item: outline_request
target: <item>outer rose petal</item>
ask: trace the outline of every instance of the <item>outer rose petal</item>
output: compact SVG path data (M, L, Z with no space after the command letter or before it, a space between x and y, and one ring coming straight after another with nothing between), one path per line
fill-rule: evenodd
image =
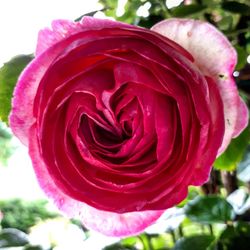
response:
M130 27L130 25L124 23L107 20L98 19L90 17L83 17L83 19L79 22L75 22L68 20L56 20L52 22L52 29L46 28L40 31L38 35L38 40L36 50L36 56L40 54L53 45L58 42L65 38L78 32L80 32L86 30L95 30L107 27L111 28L120 27Z
M47 169L40 155L36 139L36 131L33 126L30 130L29 147L29 151L35 171L40 185L46 194L48 196L52 198L59 209L67 214L68 216L77 217L82 221L85 226L100 232L101 233L108 236L124 236L133 235L142 232L143 230L154 222L163 214L164 210L154 211L135 212L120 214L98 210L82 202L80 202L71 198L62 192L54 183L47 171Z
M222 144L217 154L221 153L226 149L232 138L237 136L247 126L248 120L248 111L246 105L240 98L238 94L236 85L232 75L237 60L237 56L236 52L226 37L211 25L202 21L186 19L169 19L159 23L152 27L152 30L165 36L177 42L193 55L195 63L204 74L213 78L217 82L220 93L221 94L224 106L225 124L225 133Z
M52 22L52 29L46 28L42 30L39 31L38 36L38 40L36 50L36 56L40 54L53 45L59 41L70 35L75 33L81 31L81 26L79 22L75 22L67 20L56 20Z
M36 57L25 69L22 73L19 78L17 87L15 88L11 114L10 115L10 125L15 135L28 147L28 130L34 121L33 114L33 103L36 92L41 79L55 57L65 48L66 44L60 44L59 42L72 35L85 30L94 30L107 27L131 27L131 26L120 22L116 22L108 20L97 19L89 17L85 17L79 22L75 22L67 20L56 20L52 22L52 29L47 28L40 31L38 35L38 41L36 51ZM25 97L24 99L23 93L25 93Z
M14 97L12 101L12 108L11 113L9 119L11 128L14 134L20 139L22 143L28 146L28 137L29 129L34 122L33 111L33 104L37 89L41 79L46 71L50 64L57 55L60 50L60 46L55 46L48 51L35 58L25 69L20 76L18 82L14 91ZM25 97L23 96L25 92Z

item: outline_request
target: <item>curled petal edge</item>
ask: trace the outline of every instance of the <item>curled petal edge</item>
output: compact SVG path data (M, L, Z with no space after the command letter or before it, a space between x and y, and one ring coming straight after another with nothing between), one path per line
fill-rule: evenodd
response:
M212 77L217 84L223 102L225 122L225 133L221 147L218 151L218 155L224 152L231 140L233 138L239 135L248 124L248 110L246 105L239 96L235 82L232 76L233 71L237 61L237 55L235 50L225 36L213 26L211 24L197 20L172 18L174 19L165 20L150 28L154 31L173 40L190 52L195 59L195 63L202 73L210 77Z
M60 20L54 20L52 23L51 28L46 28L42 30L38 33L38 40L35 55L36 53L36 56L42 53L47 49L52 46L56 43L66 38L71 35L75 34L82 31L91 30L95 30L105 28L131 27L134 27L132 26L124 23L111 21L112 20L103 19L99 19L91 17L86 16L82 18L80 22L76 22L68 20L58 19Z

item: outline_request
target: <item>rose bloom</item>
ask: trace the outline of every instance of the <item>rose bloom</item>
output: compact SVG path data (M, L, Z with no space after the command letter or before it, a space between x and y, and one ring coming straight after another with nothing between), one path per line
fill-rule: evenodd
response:
M22 73L15 88L10 124L14 133L28 148L40 186L62 211L69 216L80 218L84 225L107 235L124 236L138 233L157 220L165 210L181 202L187 195L189 185L199 186L208 180L211 167L217 156L223 152L233 138L237 136L247 125L248 113L246 106L240 98L232 74L236 61L236 53L225 36L208 23L186 19L171 19L160 22L150 30L112 21L85 17L79 22L57 20L52 23L52 29L40 30L35 58Z

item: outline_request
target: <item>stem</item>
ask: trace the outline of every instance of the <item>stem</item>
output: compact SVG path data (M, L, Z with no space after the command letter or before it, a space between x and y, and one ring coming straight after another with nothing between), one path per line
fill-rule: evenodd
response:
M139 235L138 237L140 240L143 246L143 250L153 250L153 248L150 237L148 234L144 233L143 235Z
M248 182L247 185L248 192L250 193L250 182Z
M156 1L160 6L163 11L162 12L163 16L166 18L172 17L171 16L170 12L165 3L165 1L161 0L156 0Z
M209 181L202 186L201 188L204 193L204 194L208 195L211 194L215 194L219 193L219 185L218 187L219 181L219 172L213 169L210 175Z
M210 224L208 225L210 233L212 236L214 235L213 228L212 224Z
M226 36L236 36L242 33L249 32L249 28L242 28L244 29L240 29L229 32L225 32Z
M227 192L227 196L228 195L235 191L238 187L237 182L236 171L230 171L232 172L225 171L221 171L221 174L223 186L224 186Z
M146 234L145 234L148 244L148 248L149 250L153 250L153 245L152 244L150 235Z
M178 228L179 238L180 236L180 238L184 236L183 230L181 224Z
M176 237L175 234L173 230L170 230L170 233L172 237L172 239L175 245L176 241Z

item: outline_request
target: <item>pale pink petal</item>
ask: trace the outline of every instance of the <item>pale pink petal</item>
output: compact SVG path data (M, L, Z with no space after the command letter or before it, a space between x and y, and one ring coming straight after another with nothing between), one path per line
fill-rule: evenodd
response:
M165 36L180 44L182 46L193 55L195 59L195 63L201 70L205 75L219 77L219 75L224 75L230 77L234 69L237 60L237 56L236 52L230 43L224 35L218 31L215 27L208 23L201 21L189 19L180 19L174 18L172 19L168 19L161 22L152 27L152 30Z
M161 22L152 27L152 30L165 36L173 40L182 46L193 55L196 65L204 74L213 78L217 83L224 105L225 127L225 133L223 141L218 153L222 153L230 142L232 137L237 135L247 126L248 116L246 105L241 101L232 75L237 59L237 55L235 50L225 36L214 27L208 23L196 20L186 19L179 19L169 19Z
M69 35L74 34L81 31L82 30L81 25L79 22L75 22L68 20L56 20L52 22L52 29L46 28L42 30L39 31L38 36L38 40L35 54L37 56L56 43L69 36Z
M122 237L139 233L143 231L147 227L156 221L162 214L165 210L153 211L134 212L121 214L103 211L94 208L86 204L73 199L62 192L54 183L48 172L46 167L40 155L38 145L36 139L36 130L34 125L30 130L29 139L29 151L38 181L41 187L47 196L51 198L59 209L71 217L79 218L86 227L90 229L93 229L105 235Z
M48 62L45 57L40 60L35 60L30 63L22 73L14 91L12 102L12 108L9 119L10 126L13 132L21 141L24 145L28 146L28 132L30 128L34 121L33 112L33 103L40 80L46 70L48 66Z
M39 84L46 71L51 63L61 50L60 46L55 46L47 52L42 54L34 59L25 69L20 76L17 84L14 91L12 102L12 108L9 119L11 129L16 136L20 139L23 144L28 145L28 135L29 129L32 125L34 121L33 112L33 105L34 99L36 95Z
M42 30L38 33L38 40L36 50L36 56L40 54L53 45L58 42L69 36L77 33L83 31L90 30L94 30L106 28L129 27L133 27L133 26L123 23L119 22L115 22L111 20L104 19L100 19L86 16L82 18L81 22L76 22L68 20L56 20L52 22L51 29L50 28L46 28Z
M89 206L85 204L81 204L80 203L81 207L78 211L80 212L78 216L86 227L93 229L108 236L116 236L121 237L133 235L141 233L145 228L149 226L153 223L162 215L165 210L151 211L135 212L120 214L98 210Z
M83 29L88 30L96 30L106 28L120 28L118 27L127 28L134 28L136 27L128 24L116 21L114 21L107 19L103 19L95 18L87 16L84 16L80 22L82 26Z
M243 100L240 98L239 110L238 115L238 119L237 117L238 123L236 125L235 132L234 130L233 138L238 136L245 127L248 122L249 114L248 108L247 107Z

